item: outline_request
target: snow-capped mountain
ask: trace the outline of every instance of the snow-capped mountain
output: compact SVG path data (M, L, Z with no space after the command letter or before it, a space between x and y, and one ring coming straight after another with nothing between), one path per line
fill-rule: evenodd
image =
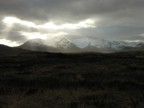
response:
M99 48L106 48L119 49L120 46L127 46L127 43L124 42L110 41L102 39L95 39L97 40L93 39L86 38L82 39L73 39L73 43L80 47L80 48L84 48L88 46L91 46Z
M129 51L133 50L140 49L144 48L144 43L140 42L135 42L117 41L110 41L102 39L93 39L87 38L75 39L71 39L64 37L57 37L47 40L42 40L38 39L30 40L26 42L21 46L20 47L24 49L28 49L41 51L58 52L112 52L125 51Z
M40 51L53 52L59 52L59 50L51 46L48 46L44 40L38 39L32 39L34 40L30 40L26 42L20 46L18 47L20 48L34 51Z
M77 46L70 40L66 38L59 38L54 40L55 43L55 47L63 49L76 48Z
M94 40L96 39L82 38L84 39L73 39L73 43L79 47L83 49L90 47L96 47L98 49L102 49L113 51L111 50L116 51L120 51L127 48L139 48L144 47L144 43L136 42L132 42L118 41L110 41L102 39L98 39Z
M55 41L55 47L62 51L63 52L77 52L81 49L70 40L66 38L61 38L56 40Z
M65 38L59 38L61 39L54 38L56 39L48 40L34 39L27 41L23 44L20 46L20 48L25 49L27 49L35 51L40 51L55 52L78 52L80 49L74 44L69 40ZM51 43L53 44L50 44Z

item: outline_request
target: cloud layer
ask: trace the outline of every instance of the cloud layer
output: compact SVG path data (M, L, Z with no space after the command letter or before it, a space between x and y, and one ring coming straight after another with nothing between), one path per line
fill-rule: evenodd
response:
M45 34L53 32L54 34L54 31L48 31L40 29L40 30L34 27L27 27L26 25L17 23L12 28L8 28L6 24L2 22L5 17L15 17L24 21L32 22L33 23L37 25L43 25L47 23L52 21L54 22L53 26L60 25L65 25L65 28L72 26L75 28L78 28L78 22L81 22L87 19L92 19L97 21L94 26L93 28L85 27L81 27L80 29L72 30L62 30L56 31L55 29L55 33L62 32L67 32L72 36L74 37L71 38L76 38L75 34L81 37L89 37L94 39L98 37L99 38L109 39L116 40L143 40L144 35L143 37L144 31L144 1L142 0L8 0L4 0L0 1L0 36L1 39L6 39L19 42L23 42L26 40L25 36L21 35L20 32L37 32Z

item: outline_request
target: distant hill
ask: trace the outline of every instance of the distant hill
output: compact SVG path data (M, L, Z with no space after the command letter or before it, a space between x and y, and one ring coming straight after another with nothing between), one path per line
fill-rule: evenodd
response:
M26 42L20 46L19 47L19 48L28 50L37 51L51 52L59 52L59 49L49 46L48 46L44 44L43 44L42 40L38 39L33 39L35 40L30 40Z
M75 39L71 40L65 37L61 37L63 38L59 38L53 39L51 40L53 44L54 45L49 44L47 41L39 39L36 39L30 40L26 42L20 46L19 47L19 48L24 49L35 51L53 52L71 53L77 52L75 53L86 52L98 52L107 53L120 52L135 51L139 51L144 49L144 43L137 42L133 42L115 41L110 41L102 39L93 40L91 39Z
M0 55L11 55L20 53L25 52L27 51L22 49L21 49L17 47L11 47L4 45L0 44Z
M19 48L24 49L35 51L39 51L50 52L66 52L64 53L69 52L76 52L80 51L80 48L79 48L75 45L66 39L58 40L57 41L55 45L56 46L50 46L46 44L43 40L39 39L32 39L34 40L30 40L26 42L20 46L19 47Z

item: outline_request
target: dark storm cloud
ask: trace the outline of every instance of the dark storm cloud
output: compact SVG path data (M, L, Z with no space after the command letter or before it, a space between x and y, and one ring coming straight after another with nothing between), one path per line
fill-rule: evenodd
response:
M1 14L8 15L13 15L17 16L21 18L41 21L42 20L46 20L50 18L48 17L52 18L55 18L55 16L59 17L58 16L63 14L64 15L68 9L66 9L67 5L71 4L71 2L75 1L73 0L12 0L10 1L6 0L4 1L0 1L0 10Z
M5 16L15 16L24 20L27 20L32 21L38 23L43 23L48 21L49 20L53 20L60 23L65 22L76 22L89 18L96 18L100 19L100 21L96 23L97 27L98 28L92 29L86 29L79 30L80 34L85 36L89 36L93 38L96 37L100 37L108 39L112 38L113 39L127 40L128 39L135 39L136 37L140 37L139 35L143 33L144 29L144 0L1 0L0 3L0 19L1 19ZM20 30L15 30L13 35L17 35L12 37L7 36L8 39L15 40L19 40L24 38L18 38L19 34L15 34L16 32ZM3 27L0 23L0 28ZM25 30L24 28L21 30Z
M22 36L16 31L11 31L7 34L7 38L5 39L9 40L16 41L20 43L27 40L26 37Z
M15 15L21 17L19 18L24 18L36 20L49 19L53 18L54 19L60 20L68 18L68 19L71 18L70 20L77 18L79 18L83 19L83 17L88 17L88 15L92 16L111 13L111 12L115 12L119 10L122 10L130 8L143 8L144 2L143 0L13 0L7 1L9 0L2 0L4 1L0 1L0 12L1 14L10 15ZM76 16L73 16L74 15Z
M10 32L5 32L1 31L0 34L0 39L5 39L18 42L18 43L22 43L27 40L27 38L23 36L21 36L19 32L12 29L13 30L8 31Z

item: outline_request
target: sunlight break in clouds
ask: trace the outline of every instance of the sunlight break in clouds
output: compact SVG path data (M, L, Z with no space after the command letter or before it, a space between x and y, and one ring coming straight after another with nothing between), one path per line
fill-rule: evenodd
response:
M8 40L4 39L0 39L0 44L2 44L7 45L12 47L17 46L18 46L20 45L16 42L15 42Z
M143 40L124 40L125 42L134 43L144 42Z
M68 34L63 32L49 34L44 34L37 32L30 32L32 33L28 32L22 32L21 30L20 34L27 37L29 39L41 39L45 40L49 38L49 37L62 36L64 36Z
M71 24L72 23L67 23L59 25L58 25L51 21L47 23L40 25L38 25L32 22L19 19L20 18L12 17L5 17L3 20L4 23L8 25L19 24L24 25L22 26L32 27L38 29L50 29L55 30L70 29L75 29L88 28L92 28L96 27L95 24L96 21L93 19L87 19L83 21L81 21L77 23Z
M15 31L21 35L19 36L24 36L28 39L26 40L33 39L41 39L45 40L52 37L66 36L67 35L71 33L68 33L68 30L74 30L86 28L95 28L96 26L95 27L96 20L92 19L89 18L89 19L84 20L80 21L77 23L70 23L56 24L56 23L52 21L42 24L37 24L33 22L19 19L20 18L15 17L11 17L7 16L9 17L4 17L4 19L2 20L5 25L6 23L6 27L3 34L6 38L7 36L7 35L13 28L14 26L15 28L15 24L18 24L28 28L34 28L39 31L37 32L38 31L34 32L32 31L26 32L22 28L22 30ZM43 32L43 30L45 31L47 32ZM75 31L70 31L73 32Z
M8 25L12 25L18 23L16 24L20 24L28 27L34 27L35 29L36 25L36 24L33 23L28 21L24 21L19 19L15 17L5 17L3 20L3 22L7 24Z
M88 28L92 28L97 27L93 24L95 24L95 21L91 19L86 19L88 20L81 21L75 24L66 23L61 25L57 25L53 22L49 22L45 24L41 25L38 25L38 28L49 29L54 29L58 30L65 29L75 29Z

